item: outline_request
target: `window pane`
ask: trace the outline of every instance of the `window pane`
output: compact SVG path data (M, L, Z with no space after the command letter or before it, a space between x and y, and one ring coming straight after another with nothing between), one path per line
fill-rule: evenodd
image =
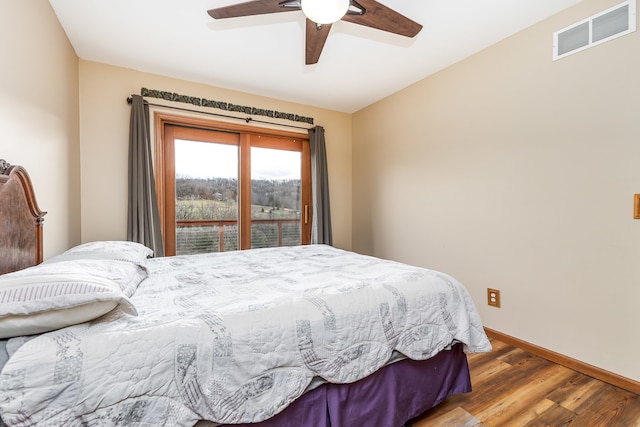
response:
M185 254L237 250L238 244L238 147L233 145L175 139L176 208L176 255Z
M251 216L251 247L256 248L299 245L301 241L301 152L265 148L251 147L251 175L252 179Z

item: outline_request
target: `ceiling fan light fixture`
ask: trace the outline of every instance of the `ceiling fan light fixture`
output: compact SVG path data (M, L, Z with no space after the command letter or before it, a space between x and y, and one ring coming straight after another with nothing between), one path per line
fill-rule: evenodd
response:
M347 13L350 4L350 0L301 0L301 7L307 18L319 25L332 24L338 21Z

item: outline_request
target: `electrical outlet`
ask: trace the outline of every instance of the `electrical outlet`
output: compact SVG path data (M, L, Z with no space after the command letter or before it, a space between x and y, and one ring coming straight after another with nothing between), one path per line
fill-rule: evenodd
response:
M500 291L495 289L488 288L487 291L487 297L488 305L495 307L500 308Z

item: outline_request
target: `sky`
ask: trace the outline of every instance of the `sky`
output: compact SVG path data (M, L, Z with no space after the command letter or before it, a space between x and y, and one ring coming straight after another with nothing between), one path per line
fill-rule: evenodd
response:
M238 172L238 147L231 145L199 142L195 141L175 140L175 154L176 176L189 176L197 178L210 178L214 177L231 178L237 178ZM300 161L301 156L299 152L295 152L252 147L251 155L252 179L300 179Z

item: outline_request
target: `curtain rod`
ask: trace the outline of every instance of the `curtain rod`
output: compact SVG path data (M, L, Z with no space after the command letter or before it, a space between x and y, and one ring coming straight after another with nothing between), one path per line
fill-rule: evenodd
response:
M185 108L161 104L151 103L145 100L144 102L148 105L151 106L159 107L183 111L203 114L245 121L247 123L253 122L257 123L268 124L277 126L281 126L305 130L309 131L308 130L312 128L278 123L267 121L254 119L250 117L240 117L218 113L204 111ZM132 97L127 97L126 101L130 106L133 101Z

